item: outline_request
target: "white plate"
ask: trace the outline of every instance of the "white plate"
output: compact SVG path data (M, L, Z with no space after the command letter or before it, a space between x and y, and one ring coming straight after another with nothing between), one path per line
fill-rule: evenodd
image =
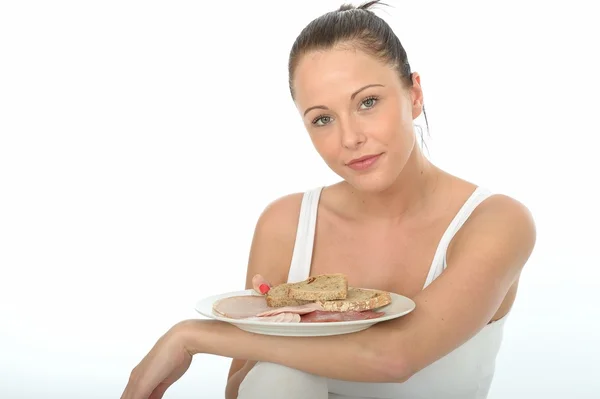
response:
M213 303L220 299L233 296L258 295L253 289L248 290L240 291L211 296L202 300L197 303L195 308L198 313L209 318L226 322L234 325L243 330L254 333L266 335L291 336L325 336L345 334L364 330L375 324L403 316L413 311L416 305L411 299L397 294L391 293L392 303L375 310L385 312L385 315L375 319L335 322L288 323L276 322L269 322L253 320L235 319L220 316L213 312Z

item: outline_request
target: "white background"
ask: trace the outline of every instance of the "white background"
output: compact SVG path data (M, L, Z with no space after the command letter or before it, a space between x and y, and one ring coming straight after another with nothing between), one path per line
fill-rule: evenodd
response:
M340 1L231 1L224 2L168 1L2 1L0 9L0 398L117 398L123 390L130 371L161 335L178 320L195 317L194 304L204 296L243 288L248 252L255 222L265 206L279 196L338 181L314 151L287 90L287 53L300 29L313 18L340 5ZM430 127L429 155L433 162L450 172L523 201L534 214L538 229L538 244L524 272L517 301L509 321L490 398L593 398L600 390L595 361L600 356L598 312L598 202L598 103L597 21L588 2L513 1L487 5L482 2L391 1L377 12L391 24L407 49L413 69L421 73ZM230 359L198 355L187 374L168 391L166 398L222 398Z

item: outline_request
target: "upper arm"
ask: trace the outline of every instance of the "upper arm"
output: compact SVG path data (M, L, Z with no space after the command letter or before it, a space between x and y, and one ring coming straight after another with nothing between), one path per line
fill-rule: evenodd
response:
M253 276L260 273L270 284L275 285L287 282L287 277L294 245L302 196L302 193L294 193L280 198L270 203L259 216L253 235L249 256L246 277L246 289L251 289ZM247 361L233 358L229 373L228 378L243 367Z
M280 198L269 204L260 216L257 222L250 250L246 278L246 289L252 288L252 279L254 275L260 274L273 285L287 282L291 258L294 246L301 202L303 194L295 193Z
M387 326L398 332L393 343L404 364L396 366L402 369L405 377L411 375L452 351L472 337L488 323L502 303L512 285L516 282L521 271L533 250L536 238L535 226L528 209L518 202L508 197L499 195L489 198L480 205L455 236L447 254L447 269L425 289L413 298L417 305L415 311Z

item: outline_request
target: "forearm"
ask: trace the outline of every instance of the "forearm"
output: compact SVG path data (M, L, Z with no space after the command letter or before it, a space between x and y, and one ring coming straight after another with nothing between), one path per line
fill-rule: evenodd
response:
M229 324L211 320L191 320L186 322L183 329L187 348L192 354L203 353L233 358L276 363L313 374L336 379L367 382L397 382L398 372L397 364L391 364L388 356L382 356L386 351L377 344L379 337L368 330L357 333L326 337L289 337L269 336L249 333Z

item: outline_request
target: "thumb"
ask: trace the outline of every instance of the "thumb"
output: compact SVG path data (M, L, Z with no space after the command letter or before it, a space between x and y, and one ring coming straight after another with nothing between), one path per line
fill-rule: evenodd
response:
M271 288L271 284L262 276L260 274L256 274L252 279L252 282L253 288L256 292L261 294L263 295L267 293L270 289Z

